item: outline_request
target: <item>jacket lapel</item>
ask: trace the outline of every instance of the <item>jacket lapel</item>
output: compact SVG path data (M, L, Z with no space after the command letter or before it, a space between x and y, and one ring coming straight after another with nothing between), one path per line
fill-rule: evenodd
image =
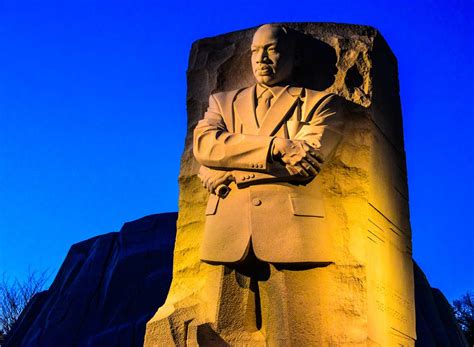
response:
M275 134L279 127L285 122L287 117L290 112L293 112L295 106L299 98L302 89L298 87L299 93L289 93L288 87L289 86L285 87L272 105L267 112L266 116L261 126L258 131L258 134L261 135L271 136Z
M235 108L236 114L242 122L244 128L244 132L250 134L256 134L258 131L258 127L255 114L255 85L245 89L236 97L235 103Z
M322 101L323 97L329 95L328 93L317 91L306 89L306 94L305 101L303 107L303 113L302 111L303 116L302 120L306 122L309 122L313 116L313 113L316 108L319 107L319 102Z

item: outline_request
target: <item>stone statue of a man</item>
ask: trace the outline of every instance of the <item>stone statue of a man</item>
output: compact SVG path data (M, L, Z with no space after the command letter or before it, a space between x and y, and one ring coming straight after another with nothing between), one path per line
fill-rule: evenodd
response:
M330 160L343 135L343 100L335 95L304 88L293 81L293 72L298 60L293 33L284 27L276 25L264 25L255 32L251 48L252 69L257 83L250 87L211 95L207 112L194 130L194 154L201 166L200 175L203 185L211 192L206 211L206 223L200 258L207 263L224 265L242 288L243 298L218 298L222 309L234 316L233 324L240 324L247 332L261 334L265 340L285 345L291 340L307 346L313 343L311 330L317 334L317 329L311 326L312 317L314 302L315 281L318 281L318 269L334 261L331 247L328 246L325 210L318 174ZM243 303L238 310L232 307L236 301ZM220 325L225 332L225 324Z

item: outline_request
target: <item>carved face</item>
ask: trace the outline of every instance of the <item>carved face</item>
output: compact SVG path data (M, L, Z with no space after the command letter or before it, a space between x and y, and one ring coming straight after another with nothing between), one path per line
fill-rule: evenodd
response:
M290 40L283 31L283 29L276 26L264 25L257 30L253 38L251 49L252 54L251 59L253 73L258 83L271 86L290 82L294 63L294 48Z

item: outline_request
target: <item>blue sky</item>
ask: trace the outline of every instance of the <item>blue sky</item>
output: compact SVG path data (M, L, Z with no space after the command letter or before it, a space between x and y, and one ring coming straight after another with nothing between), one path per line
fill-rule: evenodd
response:
M0 273L22 277L28 268L56 272L72 244L96 235L120 229L123 223L149 214L177 210L179 160L183 148L186 122L185 101L187 60L192 41L269 22L288 21L334 22L373 25L379 29L398 58L407 158L414 254L433 286L440 288L450 300L474 288L474 239L470 224L474 206L472 131L474 127L472 101L473 26L468 18L473 16L472 1L300 1L296 2L262 1L215 2L209 1L16 1L0 0L0 191Z

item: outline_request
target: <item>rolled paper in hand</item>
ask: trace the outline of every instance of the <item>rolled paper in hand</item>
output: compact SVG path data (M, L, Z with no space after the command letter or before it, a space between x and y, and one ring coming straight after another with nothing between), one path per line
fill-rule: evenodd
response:
M224 184L222 184L218 186L215 191L217 196L221 198L225 198L227 196L231 189L226 185Z

